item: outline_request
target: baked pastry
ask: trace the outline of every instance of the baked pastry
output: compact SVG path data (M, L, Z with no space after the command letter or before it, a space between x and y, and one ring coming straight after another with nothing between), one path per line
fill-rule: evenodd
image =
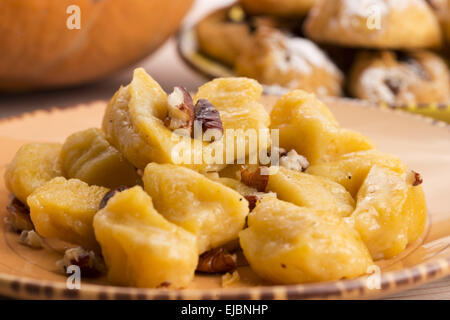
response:
M392 104L444 102L450 101L450 90L449 85L450 77L448 69L445 63L440 57L433 53L426 51L411 51L406 53L402 52L383 51L379 52L362 52L357 58L350 74L349 89L352 95L358 98L370 100L376 102L384 102Z
M245 76L253 78L266 85L279 86L289 89L302 89L323 96L340 96L343 77L339 70L320 48L308 39L294 37L290 37L272 28L261 27L256 32L249 44L242 53L237 60L235 68L237 74L241 76Z
M444 37L444 41L448 44L450 44L450 0L427 0L427 2L435 12L437 15L441 23L442 28Z
M443 26L444 34L447 45L450 46L450 1L448 1L447 11L445 15L443 17L441 21Z
M345 46L377 48L403 49L433 47L440 46L442 42L441 33L438 20L429 6L422 0L368 0L364 1L342 0L329 1L323 0L318 0L309 15L305 25L306 33L311 39L319 42L332 43Z
M268 18L254 17L247 16L240 6L232 6L234 7L220 9L207 16L197 24L196 31L199 47L202 52L211 57L229 65L234 65L237 58L250 41L252 32L260 25L275 25L274 21Z
M240 2L246 11L252 14L264 14L277 16L282 17L287 17L304 16L312 7L317 0L240 0Z

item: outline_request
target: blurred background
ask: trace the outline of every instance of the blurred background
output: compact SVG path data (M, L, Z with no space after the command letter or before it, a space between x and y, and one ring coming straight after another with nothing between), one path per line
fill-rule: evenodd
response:
M34 92L0 93L0 118L8 117L25 112L37 109L48 109L54 107L70 107L78 104L92 102L98 100L109 100L119 86L127 84L131 80L132 70L137 66L143 66L161 85L166 90L170 90L176 85L181 85L191 90L193 90L205 82L205 78L190 69L181 59L176 51L176 40L172 37L165 42L162 46L149 56L134 64L101 80L72 88L55 90L49 90ZM191 23L197 20L213 9L234 2L226 0L196 0L184 20L184 23ZM0 41L0 56L6 44ZM5 2L0 3L0 12L2 12L1 7ZM14 69L14 65L11 65L11 69Z
M241 0L239 4L232 0L170 0L164 1L124 0L62 0L57 2L46 0L2 0L0 6L0 118L6 117L37 109L62 108L99 100L108 100L119 86L129 83L133 67L142 66L168 91L178 84L193 91L209 78L229 74L253 77L266 85L266 93L282 94L285 89L301 88L321 96L349 97L368 100L378 104L406 109L450 122L450 72L444 61L450 57L444 46L446 29L450 28L450 0L344 0L336 1L306 0ZM65 26L67 18L76 13L70 4L77 4L81 12L81 28L77 30ZM184 32L174 35L181 25ZM181 56L176 49L181 42ZM72 28L77 20L71 20Z

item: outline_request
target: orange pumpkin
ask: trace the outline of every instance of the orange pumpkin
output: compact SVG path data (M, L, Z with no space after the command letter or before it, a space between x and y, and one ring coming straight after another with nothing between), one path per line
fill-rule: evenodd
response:
M99 79L144 57L153 51L167 39L177 28L181 20L194 0L43 0L0 0L0 90L21 90L62 87L80 84ZM75 28L79 16L80 29Z

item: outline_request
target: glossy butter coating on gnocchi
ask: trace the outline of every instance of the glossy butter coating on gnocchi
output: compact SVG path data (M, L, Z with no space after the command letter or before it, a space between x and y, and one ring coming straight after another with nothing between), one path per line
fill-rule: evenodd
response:
M199 248L199 254L238 238L238 233L244 228L245 222L249 209L247 200L240 194L231 188L209 179L201 174L189 169L172 165L163 165L152 163L146 167L143 178L145 190L152 198L156 210L171 222L184 228L197 236Z
M108 269L108 278L113 284L151 288L161 287L178 288L186 287L193 278L198 261L198 254L196 236L176 225L171 223L158 213L153 206L151 197L143 191L141 187L137 186L117 194L108 202L107 206L96 214L93 225L95 230L95 235L101 246L106 265Z
M334 280L357 277L367 272L368 267L373 264L370 254L357 232L349 226L337 215L301 207L275 199L268 199L259 204L250 214L248 221L249 227L240 233L240 242L244 253L252 268L259 276L278 284L290 284Z
M80 132L74 133L66 139L61 151L61 162L64 174L68 178L75 178L83 181L91 185L103 186L109 188L115 188L123 185L131 187L135 185L142 184L142 182L134 167L127 161L119 151L112 146L106 139L103 132L97 128L92 128Z

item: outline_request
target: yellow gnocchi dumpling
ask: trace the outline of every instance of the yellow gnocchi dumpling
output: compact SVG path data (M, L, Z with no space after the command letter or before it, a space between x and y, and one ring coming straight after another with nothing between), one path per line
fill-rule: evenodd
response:
M154 80L142 69L135 69L132 82L127 87L121 87L115 94L109 103L104 116L103 123L103 129L109 142L115 147L122 152L125 157L138 168L144 169L147 163L154 161L161 163L171 163L171 151L175 144L171 140L172 131L165 127L163 121L167 115L167 95L155 80Z
M312 282L338 280L344 278L353 278L365 274L373 263L369 253L357 232L344 222L342 218L336 215L297 206L280 200L267 198L258 205L250 214L248 220L248 228L240 232L240 243L245 256L253 270L262 278L277 284L294 284Z
M403 208L403 214L406 218L407 223L408 227L408 242L410 243L415 241L420 236L424 233L427 222L427 208L425 195L422 186L420 185L409 184L408 191L408 195ZM408 179L406 183L410 183Z
M61 165L59 159L61 148L61 144L45 143L31 143L22 146L18 151L10 164L9 164L5 173L5 182L7 187L22 203L26 203L28 196L37 188L54 178L62 175Z
M212 103L219 111L223 124L224 128L229 129L241 130L254 129L268 129L270 122L270 117L263 106L259 101L262 94L262 87L257 81L247 78L218 78L207 83L200 87L195 97L195 101L202 99L206 99Z
M359 233L374 259L387 259L395 256L403 251L408 243L418 237L424 230L426 219L424 198L421 196L420 187L408 186L406 176L384 167L373 166L359 191L357 195L357 206L349 221Z
M276 171L269 176L267 190L276 193L279 199L285 201L290 202L298 206L315 209L337 214L341 216L348 216L353 212L355 205L354 200L350 194L345 189L345 188L337 183L322 177L287 169L279 166Z
M371 168L376 165L388 168L400 174L405 174L407 170L407 167L401 160L394 156L382 153L376 150L370 150L366 151L356 152L343 155L334 161L316 164L309 167L306 172L313 175L322 176L334 181L344 186L351 195L355 197L358 191L368 174Z
M278 129L280 146L287 150L295 149L297 153L306 157L311 164L332 160L343 154L351 152L374 149L374 144L366 137L358 133L345 129L341 129L336 119L328 108L312 94L307 93L301 90L295 90L285 95L277 101L271 113L271 129Z
M116 194L110 199L105 208L98 212L95 216L93 225L96 237L101 246L108 272L108 279L114 284L145 288L167 287L172 288L186 288L193 278L198 261L197 241L195 235L168 221L154 209L151 197L143 191L139 185Z
M247 200L240 194L234 190L210 179L201 174L186 168L167 164L163 165L152 163L146 167L143 178L145 191L151 196L156 210L171 222L191 232L197 236L200 254L208 250L222 245L230 241L238 238L238 234L244 227L246 218L249 212Z
M270 149L271 139L268 129L270 122L270 117L263 106L259 101L263 90L261 85L255 80L243 77L236 77L232 78L217 78L201 86L195 96L195 101L202 99L206 99L212 103L218 110L223 124L224 131L222 140L224 145L224 152L235 156L228 158L235 159L244 159L247 164L253 155L256 163L259 158L259 152L265 152ZM227 163L226 155L223 156L224 163Z
M132 81L128 86L120 88L110 102L106 111L103 122L103 129L108 140L132 163L138 168L143 169L150 162L174 164L178 164L200 172L218 171L225 167L227 160L235 160L239 155L237 148L229 152L230 159L225 158L228 144L234 146L234 135L227 133L227 129L254 129L267 128L269 124L269 117L262 105L257 102L261 96L262 88L256 81L242 78L221 79L218 86L214 81L206 84L200 88L195 101L208 98L218 112L223 126L224 134L221 138L212 142L206 142L200 139L191 139L189 135L173 130L165 124L169 114L168 103L168 97L156 81L151 78L143 69L136 69ZM175 109L174 114L180 111ZM233 143L227 142L230 138ZM189 123L194 119L188 119Z
M256 189L249 186L241 182L236 179L226 177L222 177L217 173L209 173L204 175L209 179L219 183L236 191L240 194L244 196L254 194L258 192Z
M115 188L121 186L134 186L142 183L140 178L135 169L123 156L118 150L111 146L100 129L92 128L79 132L75 133L67 138L62 148L61 155L61 162L64 174L68 178L75 178L83 181L91 185L96 185L111 188Z
M85 248L99 252L99 247L95 237L92 224L94 216L99 209L100 203L108 191L106 188L97 186L90 186L84 182L76 179L67 180L62 177L57 177L35 190L28 198L27 202L30 209L31 218L37 232L42 236L46 238L57 238L67 242L80 245Z

